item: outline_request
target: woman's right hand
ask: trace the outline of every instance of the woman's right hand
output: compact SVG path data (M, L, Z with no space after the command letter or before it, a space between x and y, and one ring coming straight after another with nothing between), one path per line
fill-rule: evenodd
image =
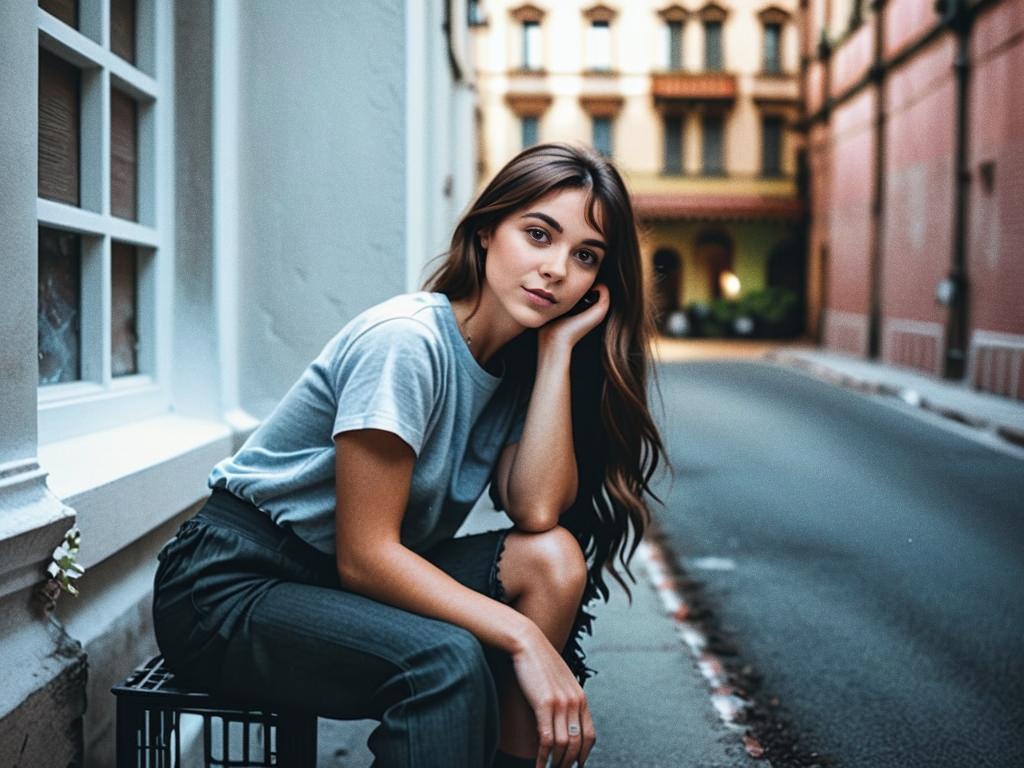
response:
M580 685L560 655L540 630L528 634L519 650L510 655L520 689L534 713L537 724L539 745L536 768L545 768L550 754L553 768L570 768L575 761L582 768L596 740L596 734L586 698ZM570 735L570 726L577 726L575 734Z

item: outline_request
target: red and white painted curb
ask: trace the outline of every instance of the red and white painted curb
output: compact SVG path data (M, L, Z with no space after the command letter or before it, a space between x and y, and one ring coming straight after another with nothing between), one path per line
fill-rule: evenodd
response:
M745 749L751 757L760 758L764 756L764 748L742 723L745 710L751 706L751 702L739 695L729 682L721 657L708 650L709 642L705 633L699 625L689 620L690 608L671 571L665 551L654 539L646 538L639 543L636 555L661 603L665 613L674 623L677 634L688 650L709 687L711 703L722 721L728 729L741 733Z

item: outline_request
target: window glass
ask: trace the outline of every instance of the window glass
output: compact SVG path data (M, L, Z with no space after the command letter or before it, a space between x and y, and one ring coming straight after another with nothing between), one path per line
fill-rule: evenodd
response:
M138 112L136 103L132 98L118 90L111 89L111 211L113 215L130 220L137 220L138 160Z
M683 27L682 22L676 21L672 21L667 23L667 61L668 69L673 70L678 70L682 69L682 41Z
M537 144L539 140L539 118L536 116L525 116L521 118L521 147L524 149Z
M589 29L587 47L589 58L588 67L593 70L608 70L611 66L611 51L610 30L609 21L593 21Z
M39 385L45 385L79 380L81 376L80 309L81 299L81 238L75 234L40 226L38 233L38 292L37 325L39 372Z
M138 373L138 257L136 248L125 243L113 242L111 254L111 376L120 376Z
M76 206L80 205L80 111L81 73L76 67L44 49L39 49L38 116L38 193L40 197Z
M683 135L682 120L681 116L666 116L664 122L664 174L681 174L683 167L682 141Z
M77 0L39 0L39 7L73 28L78 28L78 4Z
M702 150L703 174L708 175L720 175L724 172L723 153L723 119L719 116L706 116L702 122Z
M764 58L763 67L765 72L772 73L779 73L781 68L780 57L780 45L781 29L779 24L766 24L764 31Z
M540 24L536 21L524 21L522 27L522 68L530 70L536 70L541 68Z
M135 0L110 0L110 43L111 51L130 63L136 64L136 13Z
M594 149L603 155L607 156L611 156L613 139L612 134L612 121L610 117L594 117L592 128L592 141Z
M722 59L722 27L721 22L705 22L705 69L709 71L719 71L723 68Z
M762 140L762 174L766 176L778 176L781 172L782 119L778 117L765 117L763 121Z

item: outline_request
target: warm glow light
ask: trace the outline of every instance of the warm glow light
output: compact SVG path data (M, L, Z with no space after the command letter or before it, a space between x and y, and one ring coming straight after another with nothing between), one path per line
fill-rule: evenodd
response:
M733 299L737 297L741 288L741 284L739 279L734 273L727 271L723 271L719 278L721 290L724 296L729 299Z

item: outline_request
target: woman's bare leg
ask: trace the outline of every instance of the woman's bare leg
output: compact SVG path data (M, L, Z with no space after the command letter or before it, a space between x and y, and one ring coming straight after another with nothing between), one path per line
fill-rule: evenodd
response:
M508 535L500 564L500 576L509 604L534 621L559 653L563 650L571 632L586 583L586 564L576 539L564 528L559 527L542 533L514 531ZM501 721L500 749L507 754L529 757L535 756L539 745L535 718L519 687L513 670L509 665L503 680L498 680Z

